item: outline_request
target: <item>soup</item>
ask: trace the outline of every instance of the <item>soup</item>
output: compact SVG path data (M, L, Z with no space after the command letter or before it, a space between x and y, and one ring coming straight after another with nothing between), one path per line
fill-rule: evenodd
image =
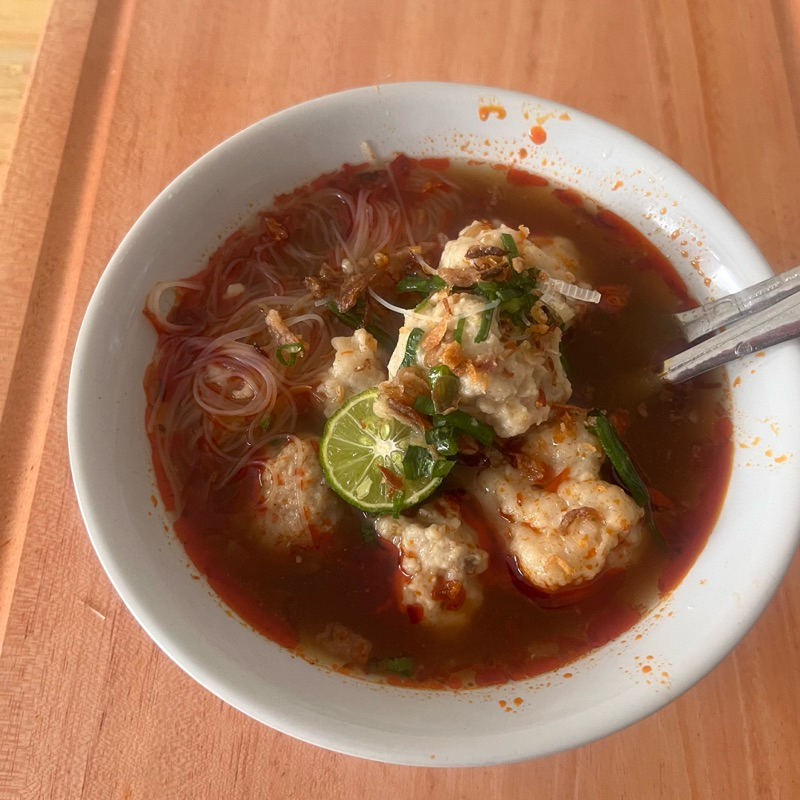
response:
M148 402L146 421L159 488L190 559L224 601L257 630L294 652L354 674L410 686L464 688L527 677L563 666L628 629L682 578L706 540L721 504L732 462L731 428L723 376L715 372L678 386L658 385L652 374L659 360L680 348L670 314L694 305L676 271L648 240L616 215L533 174L496 165L400 157L385 165L347 166L283 197L226 240L199 274L153 287L145 311L158 333L157 349L144 381Z

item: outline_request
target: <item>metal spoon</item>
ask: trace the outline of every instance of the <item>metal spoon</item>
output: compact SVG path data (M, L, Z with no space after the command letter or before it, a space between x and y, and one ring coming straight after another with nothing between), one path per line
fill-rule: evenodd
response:
M666 360L658 377L670 383L679 383L728 362L787 340L800 336L800 266L736 293L691 310L674 315L677 326L688 343L728 325L727 329Z

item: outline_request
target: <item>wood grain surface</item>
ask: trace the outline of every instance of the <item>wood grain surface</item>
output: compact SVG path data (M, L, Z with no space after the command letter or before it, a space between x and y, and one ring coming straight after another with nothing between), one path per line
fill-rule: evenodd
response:
M711 675L669 707L626 731L568 753L513 766L467 770L393 767L336 755L273 732L223 704L192 681L153 645L118 599L92 553L75 501L68 465L65 429L66 382L74 339L94 285L120 238L165 183L217 142L256 119L308 98L349 87L387 81L431 79L490 84L543 95L620 125L668 154L712 190L743 224L777 270L800 264L800 4L786 0L495 0L327 0L55 0L30 86L0 208L0 263L5 288L0 297L0 772L0 798L420 798L800 798L800 690L795 670L800 652L800 560L796 559L775 599L747 637Z
M0 188L4 180L15 137L20 108L49 6L49 0L0 0Z

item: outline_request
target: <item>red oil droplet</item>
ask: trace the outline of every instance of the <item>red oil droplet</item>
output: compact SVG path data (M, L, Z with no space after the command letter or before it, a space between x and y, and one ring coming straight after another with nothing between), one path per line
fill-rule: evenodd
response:
M540 145L546 142L547 136L546 131L539 125L531 127L529 135L534 144Z
M503 120L506 116L506 111L504 107L497 105L484 105L479 107L478 111L480 119L486 122L490 115L495 115L499 119Z

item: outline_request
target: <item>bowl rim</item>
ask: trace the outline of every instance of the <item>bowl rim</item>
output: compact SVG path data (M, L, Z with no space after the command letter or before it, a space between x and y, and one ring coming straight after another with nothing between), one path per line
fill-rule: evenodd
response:
M553 741L550 746L529 747L508 758L487 758L477 751L461 759L455 756L434 762L420 759L410 752L393 756L379 747L373 748L353 735L333 736L311 731L287 712L255 713L249 700L236 688L226 684L226 676L198 661L192 649L179 641L159 623L158 615L140 596L112 548L107 545L94 505L87 448L79 441L79 424L88 390L83 378L101 293L117 280L126 253L169 206L171 196L180 190L198 170L223 153L236 148L243 139L294 114L329 109L370 99L377 92L385 98L411 91L441 91L461 93L471 101L478 95L497 96L504 102L531 102L561 109L575 119L611 137L622 146L629 145L647 153L653 167L660 166L685 182L709 211L717 228L726 225L760 257L759 251L739 222L701 183L657 149L624 130L584 112L534 95L500 88L460 83L416 81L364 86L318 97L272 114L235 133L198 158L169 183L144 210L116 248L94 290L77 337L68 383L67 424L69 459L79 506L92 546L117 593L137 621L165 654L206 689L241 711L278 730L330 750L391 763L444 766L498 764L524 760L588 743L642 720L684 693L722 661L754 624L780 585L780 580L765 581L742 611L740 619L704 651L705 655L675 679L669 692L652 695L651 702L636 705L608 720L588 725L583 736L569 737L571 742ZM780 558L779 578L785 574L800 537L800 527L796 526L793 539L787 536ZM765 273L769 269L761 256Z

